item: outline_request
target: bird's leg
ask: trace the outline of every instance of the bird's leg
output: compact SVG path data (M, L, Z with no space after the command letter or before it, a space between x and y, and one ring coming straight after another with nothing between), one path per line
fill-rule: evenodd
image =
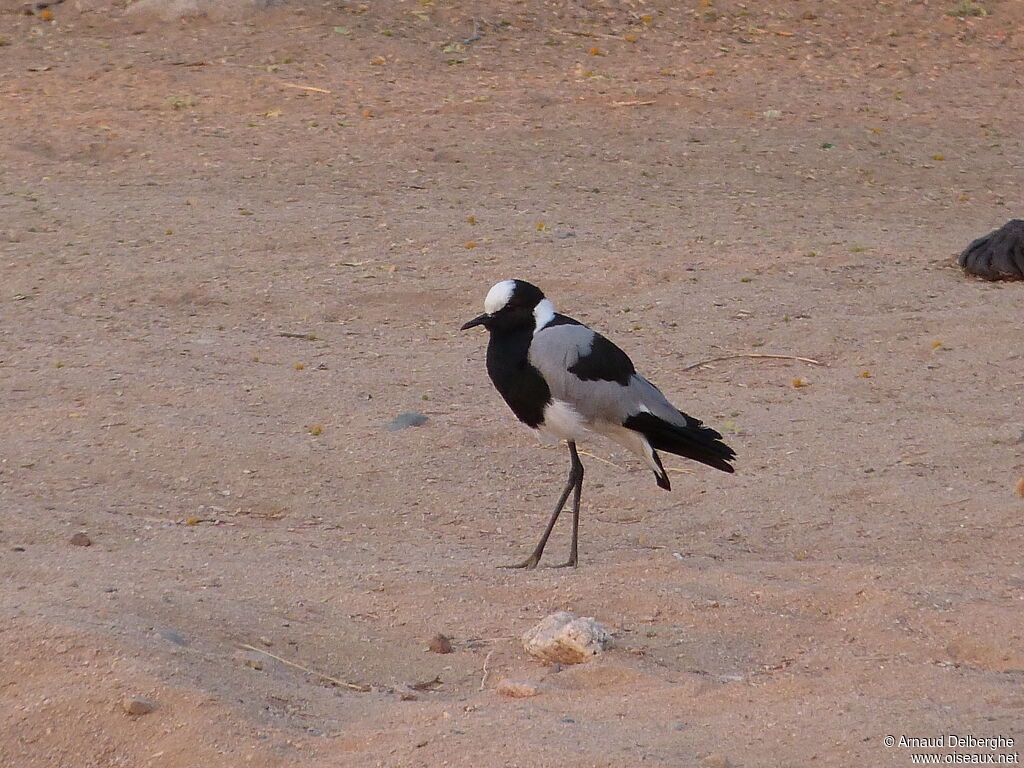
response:
M570 480L573 484L574 488L572 533L570 555L567 561L555 567L577 567L578 561L578 537L580 506L584 469L578 455L575 443L570 441L568 444L571 458Z
M538 564L542 555L548 539L571 491L576 490L574 505L573 559L575 562L576 534L578 523L579 495L582 484L583 468L578 456L574 442L569 440L568 444L572 461L567 483L549 520L546 528L540 540L532 554L525 560L520 563L500 567L515 569L534 569Z
M500 567L515 569L535 569L539 562L548 539L569 495L575 484L575 480L570 477L549 520L546 528L540 540L532 554L525 560L519 563Z

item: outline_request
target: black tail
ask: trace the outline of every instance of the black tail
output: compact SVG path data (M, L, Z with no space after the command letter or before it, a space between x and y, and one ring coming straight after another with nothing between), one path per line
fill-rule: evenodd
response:
M703 425L701 421L679 411L687 423L685 427L674 425L650 413L639 413L626 419L622 426L642 433L656 450L661 450L700 462L725 472L733 473L734 469L729 462L735 458L735 452L721 440L722 436L719 432Z

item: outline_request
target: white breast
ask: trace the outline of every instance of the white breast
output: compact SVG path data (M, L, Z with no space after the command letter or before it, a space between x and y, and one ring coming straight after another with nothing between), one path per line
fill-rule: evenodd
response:
M581 440L588 434L588 428L584 419L571 404L564 401L556 400L546 406L544 412L544 422L537 427L543 436L557 440Z

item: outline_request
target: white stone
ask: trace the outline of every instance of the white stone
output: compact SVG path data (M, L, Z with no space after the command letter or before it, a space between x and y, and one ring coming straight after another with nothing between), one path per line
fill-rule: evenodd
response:
M606 650L611 645L611 637L607 630L591 617L577 618L567 611L560 611L546 617L522 636L525 650L532 655L552 663L575 664L584 662Z

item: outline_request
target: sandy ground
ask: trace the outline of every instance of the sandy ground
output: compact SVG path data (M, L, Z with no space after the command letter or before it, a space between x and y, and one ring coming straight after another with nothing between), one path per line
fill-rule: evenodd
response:
M70 0L49 18L0 14L0 573L0 764L14 768L109 766L837 766L909 766L912 748L884 746L884 736L999 735L1024 742L1024 501L1013 490L1024 469L1021 286L965 280L952 263L969 240L1023 213L1024 3L987 0L988 17L957 20L942 2L417 2L308 5L251 17L170 21ZM634 459L599 440L587 445L580 569L497 570L533 547L567 470L564 449L541 446L515 422L485 377L485 333L459 333L493 282L516 275L540 284L559 307L614 338L678 405L724 431L740 457L734 477L671 459L675 491L665 494ZM527 657L516 638L547 613L562 608L603 621L614 633L616 648L591 663L557 670ZM505 677L539 682L540 696L510 700L493 689ZM739 357L688 370L690 363L731 353L797 354L823 363ZM429 416L424 426L387 432L382 425L410 410ZM132 718L121 701L137 694L157 701L157 711ZM425 650L436 632L452 637L453 654ZM554 563L567 549L567 524L548 546Z

